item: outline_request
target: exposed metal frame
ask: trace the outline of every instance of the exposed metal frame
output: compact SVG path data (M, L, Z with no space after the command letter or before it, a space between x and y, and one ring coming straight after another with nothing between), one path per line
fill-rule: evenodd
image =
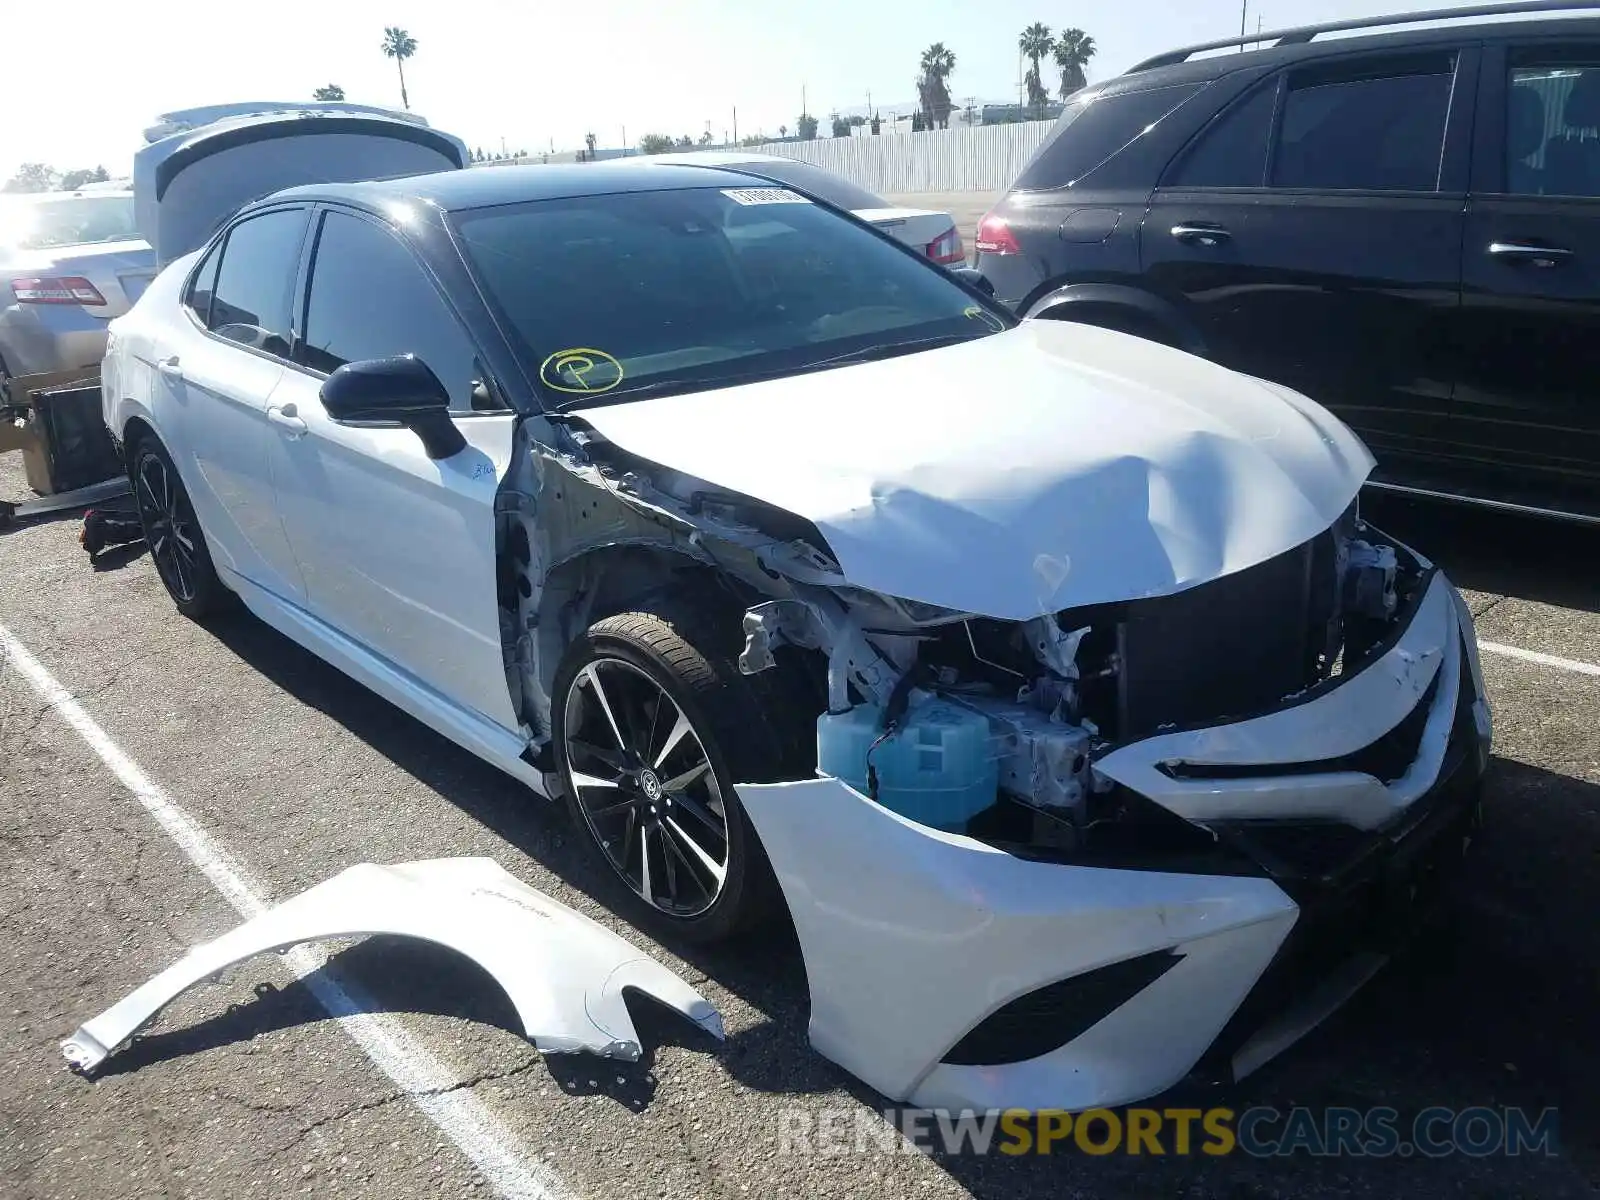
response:
M1378 29L1434 21L1471 19L1480 17L1526 13L1600 11L1600 0L1510 0L1501 3L1419 11L1347 20L1255 33L1197 44L1167 52L1142 61L1127 70L1127 74L1183 63L1193 56L1207 51L1269 43L1273 48L1308 43L1321 34L1361 29Z

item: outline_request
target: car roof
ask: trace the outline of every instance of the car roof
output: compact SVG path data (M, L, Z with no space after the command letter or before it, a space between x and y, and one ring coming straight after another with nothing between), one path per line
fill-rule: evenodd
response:
M1379 26L1383 31L1356 35L1350 34L1264 46L1259 49L1219 49L1207 55L1169 64L1160 64L1161 55L1124 73L1085 89L1073 99L1192 82L1207 82L1241 70L1264 69L1331 56L1469 42L1575 35L1586 37L1600 36L1600 17L1568 17L1503 19L1489 15L1473 18L1469 9L1467 15L1451 19L1451 23L1393 30L1388 26ZM1289 31L1266 31L1259 36L1264 43Z
M471 168L385 180L345 184L304 185L275 193L269 200L334 200L373 206L406 201L419 201L449 212L548 199L564 199L584 196L694 188L748 186L751 176L713 166L661 163L641 159L583 163Z

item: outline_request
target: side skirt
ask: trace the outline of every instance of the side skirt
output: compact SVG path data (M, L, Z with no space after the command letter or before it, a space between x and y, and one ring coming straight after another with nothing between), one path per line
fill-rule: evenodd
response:
M522 736L450 701L434 689L305 610L218 564L218 573L254 615L279 632L458 745L517 779L543 798L549 799L542 773L520 757L527 746Z

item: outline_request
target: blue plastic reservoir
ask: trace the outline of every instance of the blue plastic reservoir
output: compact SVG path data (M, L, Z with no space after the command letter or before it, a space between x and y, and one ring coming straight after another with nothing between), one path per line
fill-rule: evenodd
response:
M842 713L824 713L818 720L818 764L821 772L840 779L869 796L868 753L877 776L877 803L913 821L948 831L959 831L970 818L996 803L999 771L998 753L986 717L934 697L910 708L896 734L871 748L881 735L882 708L865 703Z

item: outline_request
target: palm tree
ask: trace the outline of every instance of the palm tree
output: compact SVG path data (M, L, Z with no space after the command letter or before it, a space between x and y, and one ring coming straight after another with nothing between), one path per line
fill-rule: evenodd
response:
M924 113L924 122L927 128L947 127L949 114L953 107L949 97L947 82L956 65L956 56L940 42L934 42L923 52L920 62L922 74L918 84L919 95Z
M597 147L597 136L592 132L585 134L585 143L589 160L594 160Z
M1097 49L1092 38L1080 29L1072 28L1063 31L1054 48L1054 58L1061 71L1060 96L1064 99L1085 86L1087 82L1085 68Z
M780 125L780 137L787 137L787 131L788 127L785 123L785 125Z
M1036 21L1020 34L1018 46L1022 54L1030 60L1031 65L1024 78L1027 92L1027 103L1029 108L1038 109L1048 102L1049 94L1043 84L1040 69L1040 61L1050 54L1055 45L1049 27Z
M416 52L417 42L407 31L399 27L385 27L382 51L385 56L395 59L399 75L403 107L410 109L405 85L403 63Z
M339 85L330 84L315 89L313 99L317 101L342 101L346 99L345 92Z

